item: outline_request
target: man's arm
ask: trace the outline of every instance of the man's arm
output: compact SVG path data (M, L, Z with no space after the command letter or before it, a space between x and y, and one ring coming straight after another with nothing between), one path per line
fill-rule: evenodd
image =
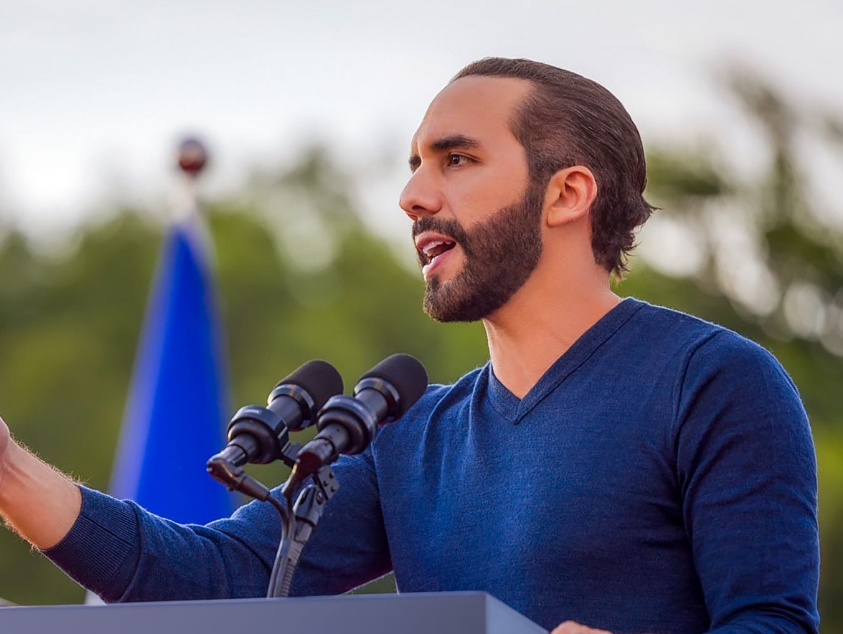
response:
M676 472L683 503L683 515L713 632L720 634L743 632L817 632L818 619L816 603L819 574L816 462L809 424L795 387L778 362L760 347L729 332L722 332L704 343L691 357L678 394L674 443L676 450Z
M77 485L11 441L6 423L0 423L0 512L10 525L80 584L102 596L107 601L134 601L227 598L264 596L280 534L280 522L276 509L267 503L254 502L239 509L231 518L221 519L204 526L180 524L151 514L138 506ZM371 456L367 453L342 458L333 468L341 485L302 556L292 588L293 595L341 593L389 571L391 565Z
M66 476L42 461L11 439L9 429L5 422L0 417L0 514L8 525L34 546L42 550L52 547L61 541L69 531L79 515L81 507L81 495L77 486Z

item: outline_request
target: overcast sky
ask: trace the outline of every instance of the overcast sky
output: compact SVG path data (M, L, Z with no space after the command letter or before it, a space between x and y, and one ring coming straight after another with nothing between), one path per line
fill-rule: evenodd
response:
M212 192L234 187L252 167L290 162L311 135L324 140L355 171L380 166L380 175L358 198L377 223L406 229L395 204L405 176L408 141L431 98L462 65L488 55L529 57L574 70L604 84L623 101L641 129L645 145L667 140L713 138L740 162L752 163L757 152L753 136L713 78L718 68L735 61L752 66L798 99L822 104L843 114L843 3L838 1L766 2L589 1L445 2L437 0L409 3L382 0L350 2L268 0L122 3L111 1L0 0L0 212L7 220L45 234L71 225L106 197L161 202L172 178L172 146L183 133L200 133L213 149L216 161L206 184Z

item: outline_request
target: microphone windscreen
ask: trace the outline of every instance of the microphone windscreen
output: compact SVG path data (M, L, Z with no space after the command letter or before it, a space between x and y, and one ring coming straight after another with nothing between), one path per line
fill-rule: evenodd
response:
M428 384L428 376L426 370L421 362L413 356L406 354L394 354L379 363L361 377L361 380L368 378L378 378L385 381L393 386L399 395L398 411L395 418L400 418L424 393Z
M331 397L343 392L344 387L341 375L330 363L322 360L312 360L302 365L287 377L278 383L278 386L286 384L294 384L304 389L315 402L314 412L320 410Z

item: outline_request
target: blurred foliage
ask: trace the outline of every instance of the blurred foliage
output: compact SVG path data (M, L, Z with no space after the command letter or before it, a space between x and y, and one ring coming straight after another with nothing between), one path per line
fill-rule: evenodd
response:
M843 241L839 232L827 224L828 211L814 209L794 146L796 135L810 129L836 148L843 147L843 125L831 115L811 119L751 75L735 73L726 79L749 121L762 132L770 159L759 175L741 180L713 149L661 148L651 153L648 196L661 208L642 235L642 256L636 256L629 279L616 285L617 292L692 313L733 329L761 343L779 358L799 387L814 427L819 463L821 542L823 553L821 612L825 631L843 631L843 563L843 268ZM421 313L421 276L401 262L390 245L366 228L348 195L350 180L321 150L316 149L283 174L259 173L241 193L206 204L226 328L234 404L259 403L279 378L306 360L326 357L340 369L348 387L366 369L389 353L404 351L420 357L435 382L450 382L488 359L481 325L438 325ZM0 405L16 437L51 462L99 489L107 486L147 295L163 230L138 211L124 208L104 223L83 227L62 252L52 253L12 230L0 238ZM0 531L0 595L22 604L78 602L83 591L7 531ZM681 265L672 267L660 254L682 239L688 242ZM263 467L253 472L266 482L278 482L285 476L279 468Z

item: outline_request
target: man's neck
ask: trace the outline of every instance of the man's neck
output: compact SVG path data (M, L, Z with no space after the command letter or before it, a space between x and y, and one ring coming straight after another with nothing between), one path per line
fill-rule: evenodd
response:
M560 356L564 354L582 335L622 300L610 290L609 285L573 285L555 284L553 288L542 289L539 281L529 280L506 305L484 321L492 365L496 378L518 398L523 398Z

